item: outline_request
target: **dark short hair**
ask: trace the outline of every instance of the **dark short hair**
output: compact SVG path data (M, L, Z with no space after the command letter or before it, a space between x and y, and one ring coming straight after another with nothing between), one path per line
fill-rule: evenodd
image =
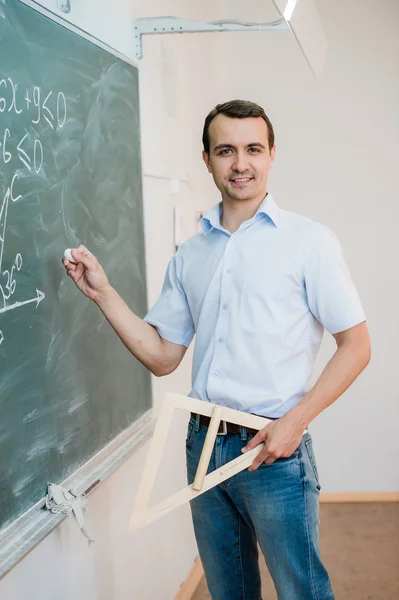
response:
M241 119L253 117L261 117L266 122L268 130L268 138L269 150L271 150L274 145L274 132L273 127L263 108L253 102L241 100L232 100L216 106L207 116L205 120L202 139L204 150L208 155L210 150L209 131L209 127L212 121L218 114L222 114L230 118L236 118Z

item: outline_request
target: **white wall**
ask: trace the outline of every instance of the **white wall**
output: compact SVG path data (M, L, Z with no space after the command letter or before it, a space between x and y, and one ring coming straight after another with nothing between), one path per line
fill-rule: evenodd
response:
M206 34L146 38L144 59L140 68L143 165L144 173L185 180L177 197L170 194L167 179L144 178L149 302L156 300L173 246L173 205L177 203L203 209L219 199L200 161L200 137L204 116L214 104L237 96L262 103L275 126L277 141L277 158L269 186L280 206L301 213L330 226L339 235L367 314L373 345L373 361L349 391L311 425L324 492L399 491L398 449L398 379L396 337L398 332L397 207L394 180L398 141L398 42L399 8L396 0L317 0L330 46L324 73L319 83L314 81L293 40L285 32ZM66 521L0 581L0 597L9 600L35 599L48 600L84 597L90 600L171 600L189 571L197 554L187 506L128 538L125 530L146 452L145 446L92 494L89 501L95 542L89 549L74 524ZM237 1L185 3L179 0L142 2L138 0L72 0L73 11L67 18L129 56L133 54L131 22L132 17L171 14L195 18L270 18L264 0L248 0L249 17ZM166 494L184 484L184 459L180 450L185 421L181 417L174 427L155 495ZM154 401L157 408L166 388L185 393L190 389L190 350L178 371L167 378L154 380ZM316 377L334 349L333 338L326 336L317 364ZM46 0L46 6L56 10L56 0ZM175 469L167 471L167 463L174 459Z

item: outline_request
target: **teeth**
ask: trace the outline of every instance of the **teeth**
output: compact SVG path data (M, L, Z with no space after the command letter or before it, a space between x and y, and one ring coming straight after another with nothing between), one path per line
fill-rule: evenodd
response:
M244 178L242 179L235 179L232 181L241 182L249 181L252 178Z

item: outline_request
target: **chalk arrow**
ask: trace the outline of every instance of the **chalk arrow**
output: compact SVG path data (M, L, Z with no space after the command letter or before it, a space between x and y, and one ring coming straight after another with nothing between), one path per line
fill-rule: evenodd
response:
M36 297L22 302L16 302L13 304L0 309L0 314L5 312L22 306L31 303L36 302L36 309L39 304L45 297L44 293L37 289L36 288L36 293L37 293Z

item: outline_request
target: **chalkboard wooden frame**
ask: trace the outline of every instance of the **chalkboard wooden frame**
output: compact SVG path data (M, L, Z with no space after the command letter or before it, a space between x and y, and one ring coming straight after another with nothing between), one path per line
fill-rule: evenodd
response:
M79 494L88 494L110 475L135 452L148 441L154 432L155 420L152 406L146 413L114 439L74 473L60 484L66 488L75 490ZM58 525L66 518L62 515L55 515L44 509L46 498L42 499L0 532L0 578L4 575ZM124 55L105 43L32 0L19 0L19 1L113 55L138 69L139 63Z

